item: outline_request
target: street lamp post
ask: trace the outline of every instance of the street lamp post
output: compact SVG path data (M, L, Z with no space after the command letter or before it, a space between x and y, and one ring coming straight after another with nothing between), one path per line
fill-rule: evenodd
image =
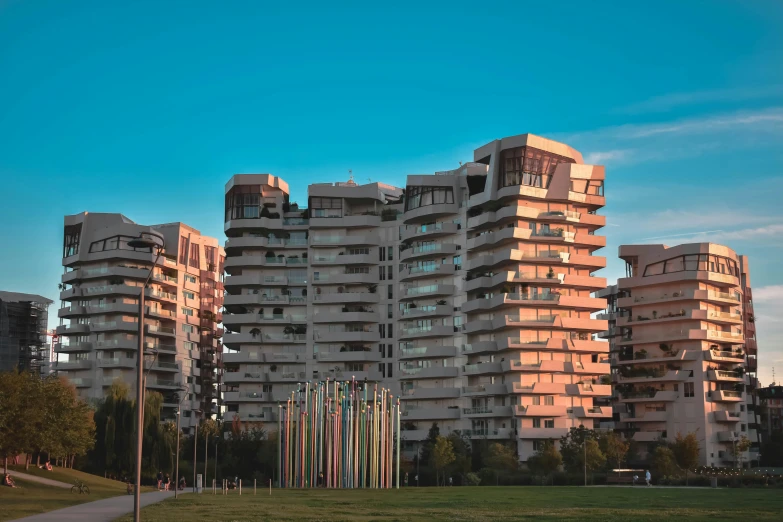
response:
M196 471L197 457L197 447L198 427L198 423L201 412L201 410L199 409L194 411L195 417L194 442L193 468L193 492L196 493L197 492L196 485L196 477L197 469Z
M184 392L182 397L179 402L176 413L177 419L177 432L176 453L175 476L175 499L178 498L179 473L179 463L180 441L180 428L181 406L185 399L189 395L187 394L188 388L184 387L179 390Z
M144 339L145 293L146 287L153 274L163 250L165 244L163 238L158 236L154 239L148 234L128 241L128 246L135 249L150 249L150 253L157 250L155 259L147 277L140 289L139 304L138 333L137 383L136 403L137 407L136 418L136 462L134 496L134 522L140 522L140 490L142 457L144 394Z

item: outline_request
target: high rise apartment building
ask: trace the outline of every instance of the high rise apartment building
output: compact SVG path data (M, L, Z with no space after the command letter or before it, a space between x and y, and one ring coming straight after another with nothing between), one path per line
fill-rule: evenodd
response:
M72 381L81 397L100 400L115 381L122 381L135 391L138 346L139 294L155 259L154 251L129 247L128 241L143 236L165 240L165 246L145 293L145 361L146 389L160 392L164 397L162 419L174 418L179 398L183 401L182 426L187 429L192 423L193 411L200 410L208 415L218 414L222 346L220 342L223 298L222 280L224 252L217 241L182 223L142 226L120 214L84 213L65 217L61 300L63 304L58 313L62 323L56 330L60 342L54 346L60 360L52 368Z
M603 167L585 165L579 152L556 142L528 134L493 141L474 152L474 162L436 175L409 176L405 190L377 183L359 186L352 182L310 185L306 211L290 202L287 184L273 175L235 175L226 186L226 328L225 345L235 353L225 353L225 399L228 410L244 422L275 422L279 403L286 400L301 382L330 379L375 381L397 393L403 401L403 437L409 449L425 438L430 425L437 421L442 433L460 429L474 438L516 440L521 460L526 460L543 440L560 437L572 426L596 426L612 417L611 407L595 405L594 399L609 396L608 344L593 339L594 334L607 329L607 321L590 317L606 305L590 293L605 287L605 279L592 276L606 261L592 254L606 243L597 233L604 225Z
M611 327L605 333L611 344L617 429L639 444L643 457L646 448L660 440L673 441L677 434L696 433L701 447L700 465L734 467L740 459L745 465L757 457L757 429L759 421L752 391L756 386L756 346L748 261L725 246L708 243L698 243L668 247L661 245L629 245L620 247L619 255L626 263L626 277L618 280L618 285L597 294L607 298L609 305L605 313ZM734 445L744 434L753 444L751 451L735 457Z
M48 315L48 308L52 303L51 299L38 295L14 292L0 291L0 372L17 370L38 373L46 376L48 369L50 346L47 339Z

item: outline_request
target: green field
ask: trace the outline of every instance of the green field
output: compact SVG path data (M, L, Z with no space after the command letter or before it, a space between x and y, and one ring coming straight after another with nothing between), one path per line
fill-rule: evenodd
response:
M413 488L394 490L273 490L271 497L267 490L259 490L256 497L246 489L241 497L233 491L227 496L204 494L200 496L185 495L178 500L171 499L143 509L144 522L169 522L174 520L226 522L260 520L375 520L382 521L405 520L427 521L434 520L610 520L637 522L647 520L683 519L696 520L783 520L783 492L779 489L720 489L589 487L455 487L451 488ZM120 519L124 522L131 521L131 516Z
M67 483L74 484L78 478L90 487L91 495L72 494L69 490L26 481L22 479L15 479L19 488L0 487L0 521L5 521L54 510L73 505L119 495L126 494L126 487L124 483L99 477L74 470L57 468L50 472L32 466L26 472L23 466L17 467L8 467L13 470Z

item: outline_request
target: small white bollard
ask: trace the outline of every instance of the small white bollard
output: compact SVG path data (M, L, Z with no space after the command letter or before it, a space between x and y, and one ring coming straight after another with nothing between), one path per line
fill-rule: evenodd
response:
M213 479L213 485L212 483L213 489L213 495L216 495L216 479Z
M273 480L269 479L269 494L271 497L272 493L272 481Z
M257 487L257 479L254 479L254 496L256 495Z
M242 481L243 480L239 479L239 486L238 484L239 490L239 494L241 497L242 491Z

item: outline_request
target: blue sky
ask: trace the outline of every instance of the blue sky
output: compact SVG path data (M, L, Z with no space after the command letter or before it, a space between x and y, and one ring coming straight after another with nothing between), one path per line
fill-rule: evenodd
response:
M295 200L304 201L307 182L344 180L350 168L358 179L404 184L406 174L450 169L472 158L472 149L498 137L531 132L568 142L592 161L607 165L608 279L621 274L615 247L624 242L722 241L750 258L758 321L763 382L770 382L772 365L783 375L783 279L778 262L783 250L783 32L782 1L538 2L297 3L249 1L127 2L0 1L0 176L2 180L0 288L57 297L63 215L84 211L121 212L140 223L181 221L221 238L223 185L236 172L271 172L287 179Z

